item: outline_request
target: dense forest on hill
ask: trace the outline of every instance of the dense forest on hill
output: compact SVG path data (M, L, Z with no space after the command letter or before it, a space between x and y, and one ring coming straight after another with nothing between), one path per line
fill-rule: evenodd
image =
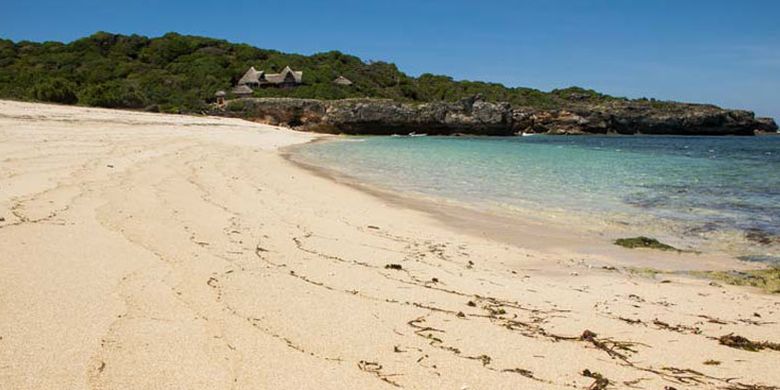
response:
M363 97L386 98L411 102L454 100L478 94L491 101L506 101L515 105L542 108L557 108L572 99L593 102L617 99L577 87L545 92L529 88L509 88L497 83L456 81L449 77L429 74L413 77L401 72L393 63L364 61L357 57L334 51L307 56L257 48L216 39L172 33L156 38L100 32L69 43L0 40L0 98L43 101L115 108L131 108L178 112L189 112L201 110L218 90L228 90L250 66L272 72L288 66L304 72L303 85L292 89L262 89L255 91L255 96L277 96L328 99ZM337 86L331 81L341 74L354 82L351 86Z

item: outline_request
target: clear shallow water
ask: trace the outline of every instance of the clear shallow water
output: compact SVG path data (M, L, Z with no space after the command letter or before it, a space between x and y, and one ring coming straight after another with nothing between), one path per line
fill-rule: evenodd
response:
M299 149L296 155L308 162L390 189L452 199L478 207L498 208L510 212L533 213L558 218L568 216L587 219L595 224L622 226L639 234L655 233L692 247L713 245L738 255L777 256L775 244L761 245L754 240L762 238L771 240L780 235L780 137L571 137L534 136L499 138L469 137L383 137L349 138L340 141L309 144Z

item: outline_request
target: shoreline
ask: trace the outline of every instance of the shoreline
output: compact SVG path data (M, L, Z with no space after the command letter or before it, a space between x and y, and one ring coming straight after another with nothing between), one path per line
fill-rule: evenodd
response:
M499 210L477 209L470 205L449 199L419 194L403 193L369 183L327 167L317 166L296 155L296 150L310 143L329 142L340 142L338 136L329 136L325 138L316 138L304 144L292 145L280 149L279 154L289 162L318 176L363 192L396 206L426 213L445 225L460 232L538 252L551 252L563 256L585 257L601 266L618 266L642 268L652 268L667 271L710 271L763 269L764 264L740 260L737 256L717 251L705 253L688 251L672 254L649 249L626 249L614 245L613 240L623 237L616 228L608 234L591 232L583 226L571 225L573 221L555 222L548 218L534 218L514 213L507 215L498 215Z
M780 343L780 312L776 295L677 274L657 275L649 271L602 267L598 256L569 254L552 249L527 249L455 228L431 213L367 193L306 170L283 157L280 148L309 141L316 136L235 119L175 116L0 101L0 284L0 387L25 389L254 388L293 389L501 388L558 389L587 388L595 383L594 372L616 387L675 388L775 388L780 385L776 349L751 351L724 344L724 335L738 335L754 342ZM478 217L456 211L464 224Z

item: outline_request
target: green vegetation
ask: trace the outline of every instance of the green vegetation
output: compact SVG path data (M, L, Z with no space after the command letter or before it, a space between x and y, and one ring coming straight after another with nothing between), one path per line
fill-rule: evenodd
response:
M641 236L638 237L617 239L614 243L619 246L621 246L632 249L637 248L646 248L662 250L667 251L680 251L673 247L666 244L660 243L657 239Z
M657 275L665 272L654 268L646 267L627 267L626 270L630 273L637 276L649 278L654 279Z
M749 286L759 288L771 293L780 293L780 267L770 267L772 268L744 271L714 271L694 272L694 274L723 282L728 284L742 286Z
M197 111L203 109L216 90L228 90L250 66L276 73L288 65L294 69L304 71L304 85L288 90L262 89L255 91L255 96L332 99L362 97L386 98L410 102L451 101L478 94L491 101L506 101L516 105L543 108L557 108L568 102L603 102L616 99L593 91L575 87L545 92L528 88L510 88L494 83L467 81L456 81L449 77L429 74L413 77L404 74L392 63L367 61L335 51L306 56L256 48L245 44L236 44L221 40L170 33L158 38L149 38L137 35L130 36L99 32L88 37L67 43L0 40L0 98L5 98L120 108L145 108L167 112ZM331 80L342 74L354 82L352 86L336 86Z

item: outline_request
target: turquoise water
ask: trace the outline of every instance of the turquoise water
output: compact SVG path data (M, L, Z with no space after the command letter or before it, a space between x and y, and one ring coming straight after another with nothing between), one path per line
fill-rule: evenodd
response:
M780 137L612 137L608 136L560 137L542 135L529 137L485 138L481 137L382 137L346 138L340 141L309 144L298 150L297 155L306 161L388 189L454 200L479 208L488 208L526 215L545 216L555 219L576 218L586 221L595 229L619 228L639 234L657 233L682 245L698 249L710 246L744 255L775 256L780 230Z

